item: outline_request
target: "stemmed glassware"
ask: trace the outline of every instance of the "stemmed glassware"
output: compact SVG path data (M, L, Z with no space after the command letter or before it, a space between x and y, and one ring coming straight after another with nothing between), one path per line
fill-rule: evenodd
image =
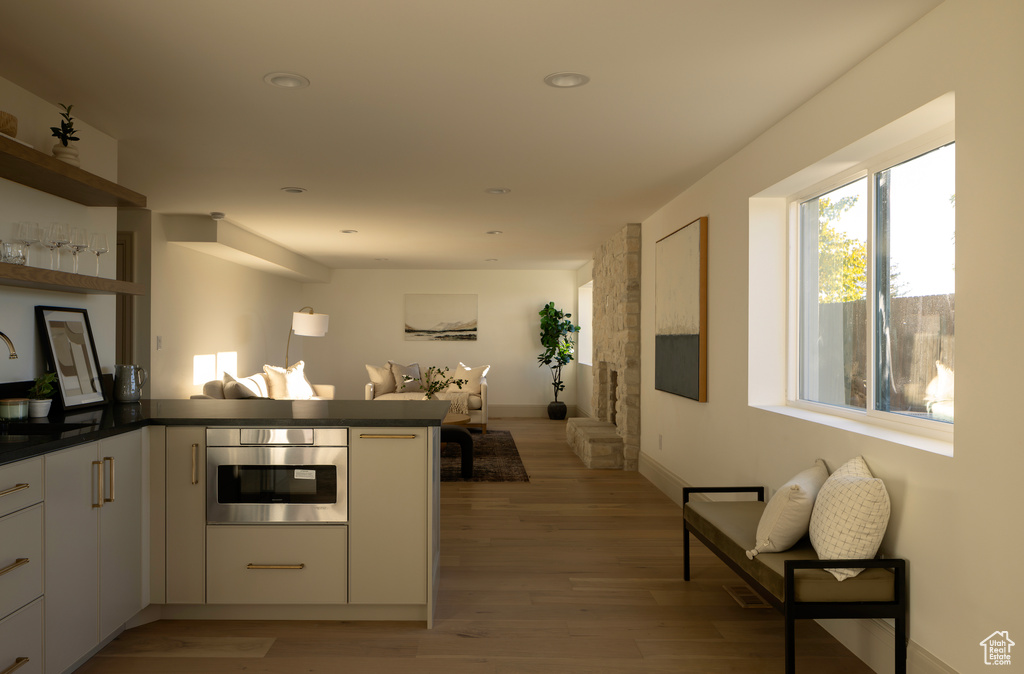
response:
M14 241L23 245L24 249L25 264L29 264L30 253L29 252L32 246L40 242L40 235L39 226L36 222L23 221L16 224Z
M50 270L56 269L59 265L59 249L63 244L62 238L65 241L68 237L66 232L67 228L66 224L51 222L44 227L41 234L40 243L50 251ZM56 256L56 267L55 264L55 258Z
M90 239L89 248L90 252L94 253L96 257L96 276L99 277L100 262L99 258L103 254L109 251L107 235L100 233L94 233Z
M71 235L67 247L72 251L73 259L73 273L78 273L78 269L79 263L78 258L78 254L89 247L88 240L88 235L85 229L78 227L74 227L71 231Z

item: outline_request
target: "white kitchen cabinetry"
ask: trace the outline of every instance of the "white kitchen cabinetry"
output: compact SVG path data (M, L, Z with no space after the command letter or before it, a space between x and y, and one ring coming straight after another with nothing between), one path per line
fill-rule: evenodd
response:
M171 604L204 604L206 599L205 578L206 556L206 475L206 427L167 427L166 433L166 603Z
M356 604L425 604L428 600L428 584L431 566L428 553L428 457L428 428L378 428L354 428L350 430L349 473L349 602Z
M57 674L66 670L111 635L142 608L142 567L143 533L142 472L144 447L142 430L129 433L45 455L45 554L46 602L44 638L47 674Z
M0 672L12 671L15 666L21 674L41 674L43 661L42 634L43 554L42 536L43 498L43 463L41 459L29 459L0 468Z

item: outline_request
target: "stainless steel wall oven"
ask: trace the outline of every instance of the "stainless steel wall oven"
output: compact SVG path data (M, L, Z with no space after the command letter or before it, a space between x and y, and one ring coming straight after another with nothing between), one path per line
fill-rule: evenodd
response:
M207 518L208 524L267 523L337 524L347 522L348 481L347 460L348 431L344 428L208 428L207 433Z

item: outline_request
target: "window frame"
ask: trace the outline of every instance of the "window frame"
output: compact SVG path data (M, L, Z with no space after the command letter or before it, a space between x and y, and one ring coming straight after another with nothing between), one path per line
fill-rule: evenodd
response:
M954 423L883 411L875 409L877 370L876 344L878 308L874 296L876 281L875 239L877 235L875 204L875 174L956 142L954 125L951 123L883 151L794 193L787 200L787 301L786 340L787 358L786 405L799 410L856 421L878 427L951 443L953 439ZM803 202L823 195L862 178L867 178L867 318L866 323L869 365L867 369L867 404L864 410L801 399L799 390L800 374L800 257L800 207Z

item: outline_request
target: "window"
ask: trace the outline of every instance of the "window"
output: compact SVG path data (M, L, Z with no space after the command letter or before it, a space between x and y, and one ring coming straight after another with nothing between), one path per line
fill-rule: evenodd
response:
M593 281L590 281L578 288L578 299L577 322L581 329L577 336L577 359L580 364L593 365L592 317L593 311L592 307L593 297Z
M893 161L872 161L795 202L796 230L796 390L789 395L799 404L829 406L838 411L912 423L953 422L955 259L955 145L951 143Z

